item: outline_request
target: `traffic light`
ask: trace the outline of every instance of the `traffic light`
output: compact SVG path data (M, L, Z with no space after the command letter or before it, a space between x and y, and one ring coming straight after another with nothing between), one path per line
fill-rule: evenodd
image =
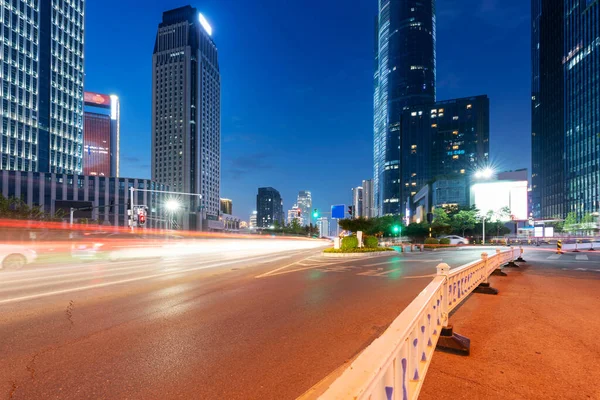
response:
M392 228L393 233L395 234L399 234L401 231L401 227L398 225L394 225Z
M313 212L313 218L318 218L319 214L318 210L316 209L314 209Z
M114 200L111 200L110 203L109 209L109 213L111 213L111 215L114 211Z
M433 213L427 213L427 223L430 224L433 222Z
M353 206L348 206L348 214L351 216L353 216Z
M301 210L299 210L301 209L297 210L297 216L300 217L301 217Z
M146 215L144 214L140 214L138 220L138 222L140 226L144 226L146 222Z

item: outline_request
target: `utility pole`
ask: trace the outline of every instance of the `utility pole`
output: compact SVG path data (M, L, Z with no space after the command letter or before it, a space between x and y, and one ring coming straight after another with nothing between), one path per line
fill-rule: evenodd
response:
M132 233L134 230L134 188L132 185L130 188L130 221L132 222L130 222Z

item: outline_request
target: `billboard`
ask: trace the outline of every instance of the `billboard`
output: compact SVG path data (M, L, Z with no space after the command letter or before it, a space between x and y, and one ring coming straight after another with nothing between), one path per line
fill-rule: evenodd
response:
M332 207L331 205L331 210L332 218L335 219L344 219L346 210L345 211L346 206L344 205L333 205Z
M480 210L481 214L485 214L491 211L496 215L506 206L510 211L510 219L517 221L528 221L528 181L496 181L491 182L477 183L471 186L471 204Z
M84 101L85 105L107 108L111 108L111 100L110 96L102 94L91 92L84 92Z

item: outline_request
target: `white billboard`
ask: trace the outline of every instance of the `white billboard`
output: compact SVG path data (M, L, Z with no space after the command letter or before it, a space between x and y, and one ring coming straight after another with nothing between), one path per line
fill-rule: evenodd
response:
M528 220L528 181L495 181L493 182L476 183L471 186L471 204L481 211L479 212L484 215L491 211L494 213L493 219L497 219L497 216L504 207L508 207L512 218L517 221L524 221Z

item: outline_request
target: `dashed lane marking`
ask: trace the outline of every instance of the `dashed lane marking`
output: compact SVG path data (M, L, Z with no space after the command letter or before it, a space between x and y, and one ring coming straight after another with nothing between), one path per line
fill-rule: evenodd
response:
M584 254L578 254L580 255L576 255L576 260L582 261L586 261L589 260L588 256Z

